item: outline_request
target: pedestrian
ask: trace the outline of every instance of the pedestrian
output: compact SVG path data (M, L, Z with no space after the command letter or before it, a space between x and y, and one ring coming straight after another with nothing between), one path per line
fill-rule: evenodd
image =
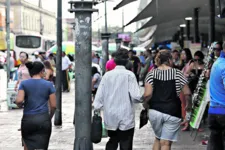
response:
M92 89L93 99L95 97L97 90L101 81L101 77L102 78L100 73L99 73L97 68L96 67L92 67Z
M193 59L190 49L186 48L181 51L180 64L180 68L178 69L182 70L182 73L186 76L184 77L188 78L187 70L191 63L191 59L192 61ZM186 115L186 109L185 111L186 103L185 103L186 101L183 93L181 91L180 98L180 99L182 103L182 114L183 122L180 124L183 126L185 126L187 122L186 121L185 119Z
M224 146L225 140L225 135L224 137L225 127L224 123L225 121L225 87L225 42L223 45L223 49L221 52L220 56L214 63L211 70L210 79L210 104L208 113L209 115L208 121L209 125L209 128L211 132L209 141L208 146L208 150L224 150L225 148L225 144Z
M173 63L173 67L179 69L180 65L180 55L178 50L174 50L172 51Z
M180 125L181 119L181 102L179 98L180 91L183 91L187 102L187 111L191 112L191 93L189 88L187 84L187 80L180 70L172 68L173 62L171 53L167 50L160 50L157 55L155 61L158 68L153 70L147 75L146 79L144 96L145 100L144 105L145 108L149 108L149 119L152 127L155 134L155 141L153 146L153 150L170 150L173 142L177 141L178 137L178 133Z
M69 77L68 72L70 68L72 65L71 61L69 59L66 55L65 52L62 52L62 80L63 88L63 92L69 92L70 90Z
M25 150L30 150L39 149L48 150L49 141L51 134L51 126L52 128L51 119L54 114L56 107L56 102L55 89L52 83L43 79L45 75L45 69L43 63L36 61L38 62L29 62L25 64L29 70L30 76L33 78L26 80L22 81L20 85L18 90L18 94L16 100L16 104L21 107L24 102L24 108L23 115L21 123L22 138ZM49 102L51 110L50 109L50 114L49 116L48 103Z
M55 83L54 80L54 70L50 62L46 60L45 62L44 60L44 64L46 73L44 78L48 81L53 82L51 83Z
M22 51L22 53L21 51L19 57L21 64L18 69L17 72L18 79L15 85L15 90L16 92L18 88L21 81L22 82L24 80L30 79L31 78L29 73L28 69L25 64L26 63L28 62L29 57L27 53Z
M114 70L107 72L103 77L98 88L94 102L94 109L96 110L103 109L105 127L108 131L109 140L106 145L106 150L117 150L119 143L120 145L120 150L132 150L133 144L133 140L135 124L135 119L134 102L141 102L141 96L139 87L137 83L135 75L130 71L125 68L129 58L127 49L121 49L116 52L114 61L117 65Z
M92 52L92 63L99 64L99 60L96 55L95 52Z
M52 67L55 67L56 65L54 58L54 55L52 54L51 53L48 57L48 61L51 63Z
M116 66L116 64L114 60L115 54L116 53L112 53L111 57L112 55L112 57L108 62L107 60L106 67L106 71L110 71L114 69Z
M141 78L143 82L143 87L144 85L144 81L148 72L149 67L152 65L152 58L151 51L149 50L147 50L146 53L147 58L146 58L144 66L141 72Z
M42 62L42 61L39 55L39 52L35 51L37 52L34 52L34 56L32 62L33 62L37 61Z
M10 66L9 64L10 68L10 79L14 78L13 77L13 73L14 73L13 69L15 66L15 62L14 58L13 58L11 53L9 53L10 57Z
M145 64L146 59L145 58L144 52L141 52L139 58L142 66L146 65Z
M140 59L136 56L135 55L136 51L135 53L133 50L130 50L129 53L129 58L130 62L132 62L133 67L133 71L136 77L138 84L139 82L139 77L141 69L141 64Z
M192 94L194 94L194 92L197 86L199 78L200 78L200 74L201 75L204 68L204 54L200 51L196 51L194 55L194 59L190 61L190 64L187 69L185 74L186 74L188 81L188 85L190 89ZM188 131L190 130L189 121L185 119L183 120L185 121L181 124L184 124L184 129L183 127L182 131ZM185 118L187 117L183 117Z

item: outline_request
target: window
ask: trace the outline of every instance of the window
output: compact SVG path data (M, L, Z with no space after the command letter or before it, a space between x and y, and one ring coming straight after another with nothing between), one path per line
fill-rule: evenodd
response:
M16 36L16 46L22 48L39 48L41 45L41 37L33 36Z

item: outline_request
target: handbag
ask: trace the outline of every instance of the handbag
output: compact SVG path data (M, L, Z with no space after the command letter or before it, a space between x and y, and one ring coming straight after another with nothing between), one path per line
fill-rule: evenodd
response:
M96 144L101 142L102 134L102 119L98 112L96 111L94 111L94 115L92 120L91 129L91 141Z
M139 129L140 129L148 123L148 110L147 109L143 109L140 114L140 122Z

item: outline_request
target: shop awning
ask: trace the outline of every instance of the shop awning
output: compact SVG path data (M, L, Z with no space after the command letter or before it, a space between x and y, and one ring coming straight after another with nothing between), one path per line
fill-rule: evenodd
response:
M164 26L165 28L171 26L179 26L181 24L185 24L185 20L183 19L179 19L181 20L176 20L168 22L166 22L158 25ZM199 19L199 24L209 24L209 17L202 17L200 18ZM147 23L143 25L143 26L136 31L137 32L143 29L153 26L153 25L151 21L148 21ZM216 18L216 24L224 24L225 26L225 20L220 18ZM191 23L194 23L194 20L192 20Z
M172 40L173 35L179 30L179 27L177 27L163 28L162 26L158 26L157 30L156 31L153 35L153 36L156 41L157 42L161 42L167 40ZM209 27L207 24L199 24L199 32L202 33L208 33ZM221 34L225 33L225 26L223 25L215 25L216 32L217 34ZM192 23L190 27L191 29L191 35L195 34L194 33L194 26ZM185 34L186 34L185 30L184 33Z
M153 39L150 39L145 42L137 46L140 47L145 47L146 48L147 47L152 43Z
M146 6L136 17L129 22L126 26L138 21L149 17L153 17L150 22L151 22L151 25L155 25L174 20L183 19L186 17L190 17L193 16L193 12L194 8L200 8L199 15L200 16L208 16L209 14L209 10L208 1L204 0L158 0L154 0ZM216 12L218 12L218 7L216 7Z
M123 0L112 9L114 10L118 9L132 2L136 1L137 0Z
M156 25L154 26L153 26L150 28L145 36L139 38L139 39L141 42L146 41L151 38L155 31L156 31L157 27L157 25Z

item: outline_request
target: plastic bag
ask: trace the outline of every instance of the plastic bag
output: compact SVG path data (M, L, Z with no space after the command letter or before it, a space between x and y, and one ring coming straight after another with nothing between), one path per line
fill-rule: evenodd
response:
M104 124L104 122L102 122L102 137L108 137L108 134Z

